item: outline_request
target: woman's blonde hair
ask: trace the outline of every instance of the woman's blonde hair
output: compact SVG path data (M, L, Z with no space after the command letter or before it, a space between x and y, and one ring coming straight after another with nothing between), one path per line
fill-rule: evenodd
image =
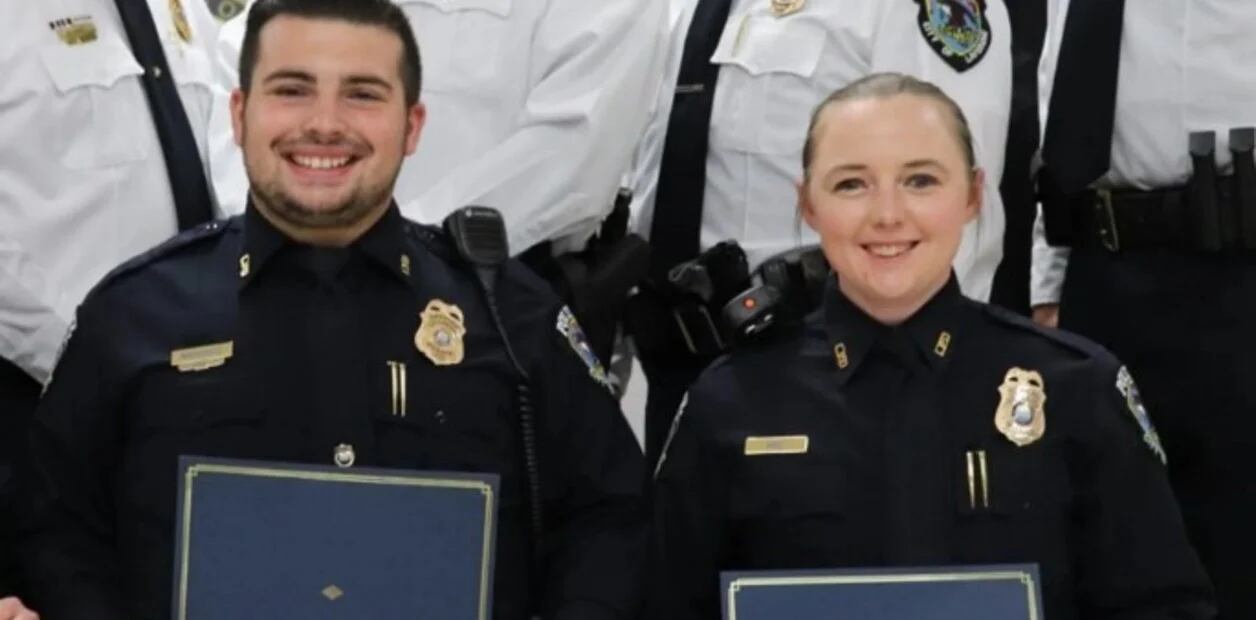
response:
M802 162L805 179L809 174L809 167L813 156L816 127L823 113L829 106L848 101L889 98L898 95L912 95L940 102L949 112L968 167L973 170L976 166L972 134L966 118L958 104L936 85L905 74L887 72L872 74L855 81L832 93L813 110L804 145Z

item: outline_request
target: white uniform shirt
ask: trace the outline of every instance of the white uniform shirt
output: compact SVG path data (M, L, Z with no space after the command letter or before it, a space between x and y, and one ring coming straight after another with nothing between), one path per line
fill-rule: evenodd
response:
M930 46L918 24L920 5L908 0L808 0L802 10L782 18L772 15L770 0L735 0L712 62L721 65L712 112L700 246L705 249L727 238L738 240L753 266L773 255L817 240L816 234L797 222L795 184L801 177L801 153L811 112L828 94L867 74L889 70L909 74L934 82L959 103L972 126L978 163L987 172L986 200L979 218L967 228L954 266L965 294L987 300L1002 251L1005 218L998 187L1002 172L1011 101L1011 32L1006 7L998 0L987 3L986 16L992 35L989 50L980 62L963 73L951 68ZM649 234L666 130L684 44L697 0L673 0L667 75L652 124L639 147L633 181L637 197L633 204L637 230Z
M1249 0L1126 0L1110 171L1096 186L1107 188L1155 189L1181 186L1189 180L1192 170L1188 147L1189 134L1196 131L1216 131L1218 173L1229 174L1232 166L1228 133L1231 128L1256 126L1256 2ZM1040 220L1035 224L1035 241L1031 279L1031 302L1035 305L1059 302L1069 251L1047 245ZM1048 32L1040 69L1040 115L1045 125L1069 0L1050 0L1048 7Z
M0 31L0 198L0 355L43 382L47 379L77 304L103 275L118 264L173 235L177 230L175 208L160 144L140 79L144 70L134 58L113 0L41 0L5 2ZM193 36L185 43L176 32L170 0L149 0L149 5L204 162L207 129L212 107L219 101L210 56L218 26L201 0L183 0L182 5ZM95 40L72 45L62 40L67 19L81 32L95 30Z
M496 207L505 217L512 252L516 253L544 240L555 240L556 251L581 248L610 210L649 112L645 93L654 94L661 72L665 0L397 0L409 17L421 50L423 74L422 97L429 115L416 153L405 162L394 193L406 217L437 224L455 209L472 204ZM242 211L247 195L247 180L226 119L220 119L214 137L215 183L227 211ZM243 17L223 27L221 59L233 77L245 26Z

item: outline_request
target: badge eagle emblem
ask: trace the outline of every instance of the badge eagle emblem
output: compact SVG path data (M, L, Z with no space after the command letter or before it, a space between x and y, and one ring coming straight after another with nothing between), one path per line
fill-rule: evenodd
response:
M778 18L787 16L797 12L806 6L806 0L771 0L771 10L773 15Z
M986 16L986 0L915 0L920 7L918 24L922 34L933 50L949 65L958 72L963 72L977 65L989 50L992 38L992 32Z
M1027 446L1039 440L1045 432L1046 421L1045 414L1045 406L1046 396L1044 382L1039 372L1013 367L1008 370L999 388L1000 400L995 416L995 426L1002 434L1019 447Z
M463 313L457 306L438 299L432 299L421 314L420 324L415 336L415 346L436 366L446 366L460 364L464 358L464 350L463 337L466 332Z

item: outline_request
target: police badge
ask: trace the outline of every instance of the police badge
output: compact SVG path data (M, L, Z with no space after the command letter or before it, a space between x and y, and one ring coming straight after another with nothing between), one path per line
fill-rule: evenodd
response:
M192 30L182 4L182 0L169 0L169 7L175 32L184 43L191 43L193 36Z
M1046 422L1044 405L1046 398L1043 380L1040 374L1035 371L1013 367L1008 370L1002 384L998 389L1000 400L995 417L995 426L1002 434L1019 447L1024 447L1037 441L1044 435Z
M771 10L773 15L778 18L787 16L800 10L806 5L806 0L771 0Z
M1163 463L1167 464L1167 456L1157 432L1143 403L1138 389L1130 373L1126 367L1122 366L1118 372L1116 386L1125 400L1129 410L1141 428L1145 442Z
M438 366L456 365L462 362L464 358L463 336L466 332L463 313L457 306L437 299L432 299L421 314L420 324L415 336L415 346L434 364Z
M922 34L933 50L949 65L958 72L963 72L978 64L990 48L992 32L985 13L985 0L915 0L920 6L918 24Z

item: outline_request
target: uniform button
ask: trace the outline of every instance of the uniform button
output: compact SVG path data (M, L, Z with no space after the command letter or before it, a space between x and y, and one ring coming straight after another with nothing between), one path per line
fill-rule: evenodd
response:
M155 79L160 79L163 73L161 68L158 66L154 66L150 68L150 75Z
M348 444L340 444L335 447L333 461L337 467L348 468L353 466L356 459L356 455L353 446Z

